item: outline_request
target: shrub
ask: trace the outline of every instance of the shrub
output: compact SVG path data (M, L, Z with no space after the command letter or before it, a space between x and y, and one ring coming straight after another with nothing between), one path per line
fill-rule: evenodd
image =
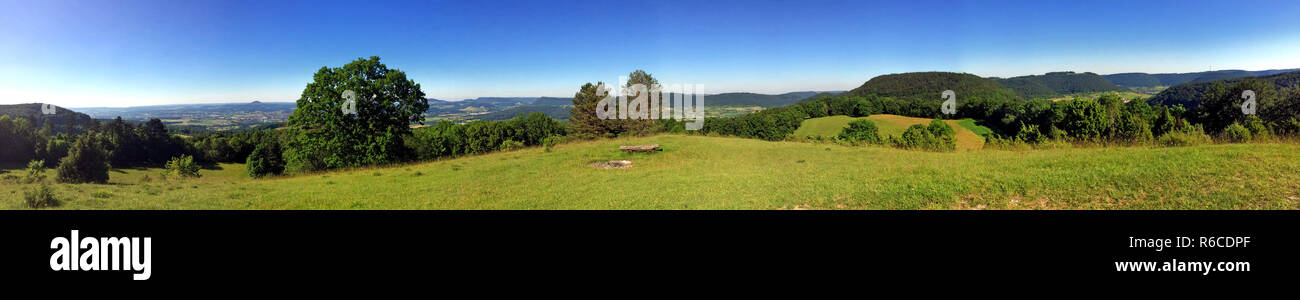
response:
M522 142L511 140L505 140L499 145L499 150L503 151L507 151L524 148L524 143Z
M849 123L848 126L841 131L838 136L841 139L856 142L865 142L871 144L879 144L883 142L879 134L877 126L871 121L863 119L864 120L857 120Z
M100 190L102 191L97 191L92 194L92 197L101 199L105 199L110 198L113 196L111 192Z
M565 136L556 135L552 135L547 137L542 140L542 144L545 148L545 152L550 152L553 147L565 141Z
M76 139L69 150L69 154L61 160L57 168L57 181L65 183L106 183L109 178L108 172L109 168L107 153L103 150L100 144L94 137L87 135Z
M1025 151L1033 149L1029 145L1022 140L1016 137L1008 138L1003 138L995 134L994 135L990 135L984 146L985 149L992 149L1014 151Z
M1293 137L1300 136L1300 121L1295 118L1291 118L1287 120L1280 121L1274 129L1279 136L1288 136Z
M910 126L902 135L901 140L895 141L895 145L902 148L911 149L918 149L932 151L946 151L950 152L955 150L955 131L948 125L940 120L935 119L927 126L918 124Z
M1233 123L1225 128L1223 134L1223 138L1229 142L1240 143L1249 142L1252 138L1251 131L1238 123Z
M257 178L282 174L285 169L285 162L282 156L278 142L271 140L266 143L258 146L248 157L246 161L246 170L250 177Z
M1039 129L1038 125L1026 125L1022 123L1021 129L1015 138L1020 141L1031 144L1037 144L1042 142L1046 140L1046 136L1041 133Z
M1211 138L1199 130L1189 130L1185 131L1173 131L1161 136L1157 139L1157 143L1164 146L1174 147L1185 146L1192 146L1196 145L1207 144L1211 142Z
M1149 124L1139 115L1126 113L1117 120L1114 128L1114 140L1125 143L1134 144L1144 144L1149 142L1154 138Z
M202 176L199 174L200 166L196 163L195 163L192 156L188 155L184 155L172 158L166 163L165 168L164 178L174 178L178 179L187 178L197 178Z
M1253 140L1261 140L1270 138L1272 131L1257 115L1249 115L1243 125L1251 134Z
M42 183L40 185L32 190L23 192L26 204L33 209L37 209L47 207L54 207L60 205L59 201L56 198L49 185Z
M25 183L31 183L42 182L46 177L45 173L46 169L44 164L44 160L33 160L28 163L24 180Z

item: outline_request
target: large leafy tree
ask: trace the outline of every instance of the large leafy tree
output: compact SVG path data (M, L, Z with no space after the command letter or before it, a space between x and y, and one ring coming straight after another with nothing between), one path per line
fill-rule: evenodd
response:
M379 58L373 56L368 59L358 59L343 66L334 68L323 67L314 74L312 83L308 84L297 101L297 108L289 119L288 124L294 132L286 147L287 171L295 172L386 163L402 159L407 155L402 139L410 134L409 124L423 122L428 103L418 84L407 78L405 72L382 65ZM344 112L345 102L355 100L355 114ZM353 99L345 99L345 94L354 94Z

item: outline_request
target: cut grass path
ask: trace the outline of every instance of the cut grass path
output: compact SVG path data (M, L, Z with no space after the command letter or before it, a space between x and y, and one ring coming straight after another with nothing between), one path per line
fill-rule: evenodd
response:
M798 208L821 209L1298 209L1300 204L1300 144L1241 144L1170 148L1116 148L1068 149L1013 152L988 150L950 153L910 151L881 147L851 147L826 144L680 135L662 135L653 137L591 141L559 145L551 153L535 148L417 164L266 179L244 178L242 165L223 165L223 170L204 170L202 179L172 182L157 181L157 170L127 170L111 173L113 185L55 184L53 190L64 204L57 209L784 209ZM25 209L21 194L33 185L0 183L0 208ZM666 149L661 153L629 155L616 149L620 145L658 143ZM593 169L588 162L627 158L636 164L628 169ZM138 180L147 173L156 180L145 184Z

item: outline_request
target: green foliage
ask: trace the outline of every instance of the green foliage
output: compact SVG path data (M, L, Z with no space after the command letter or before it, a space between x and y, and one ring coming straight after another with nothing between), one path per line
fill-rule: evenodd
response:
M569 124L569 131L581 138L612 137L626 135L642 135L660 128L655 126L658 122L653 119L642 119L638 120L611 118L600 120L595 112L601 100L606 98L611 99L611 107L617 108L616 94L612 93L611 89L601 83L595 85L588 83L582 86L573 99L573 107L570 111ZM622 92L626 93L627 101L631 102L639 97L644 97L648 100L652 97L648 93L659 85L659 81L645 71L637 69L629 74L628 80L622 88ZM645 91L637 91L632 88L638 85L644 86ZM632 109L632 104L628 104L628 109ZM664 101L661 95L659 101Z
M411 134L409 124L424 121L423 113L430 107L419 84L407 78L405 73L396 69L390 69L373 56L368 59L359 59L337 68L323 67L317 71L297 102L297 107L287 122L293 132L286 146L285 157L290 172L304 172L336 168L381 164L404 160L407 154L403 139ZM356 114L344 114L344 91L353 91L356 95L355 104Z
M163 178L181 179L188 178L196 178L201 177L200 173L200 166L194 162L194 158L189 155L182 155L171 159L165 164Z
M931 151L950 152L955 150L955 131L948 125L944 122L936 119L931 122L928 126L918 124L910 126L902 135L901 139L894 142L897 147L908 149L917 149Z
M69 150L69 154L62 159L57 168L57 181L64 183L107 183L109 176L108 171L110 167L108 161L108 154L102 149L102 145L96 137L84 134L76 139Z
M1035 144L1040 143L1047 140L1047 136L1041 133L1038 128L1038 125L1022 125L1022 128L1015 138L1016 141L1020 141L1026 143L1030 143Z
M499 149L501 151L510 151L520 149L525 147L523 143L521 142L507 139L500 144Z
M545 148L545 152L552 152L553 147L566 141L568 139L564 136L558 135L551 135L542 140L542 144Z
M43 182L46 177L45 172L46 171L45 164L43 160L34 160L27 163L26 174L23 181L26 183L32 183Z
M432 126L415 130L412 138L408 139L407 146L414 150L416 157L422 160L429 160L446 157L486 153L501 150L506 141L512 141L511 146L540 146L547 137L564 135L566 131L563 124L540 113L533 113L516 117L506 121L476 121L465 124L455 124L448 121L442 121Z
M1141 115L1127 113L1123 113L1116 123L1114 128L1112 140L1130 144L1145 144L1153 141L1153 134L1147 121Z
M1204 101L1226 95L1207 93L1212 86L1219 85L1225 87L1232 87L1246 81L1256 81L1268 84L1271 90L1300 85L1300 71L1290 72L1258 77L1207 81L1190 82L1179 84L1163 83L1172 86L1146 101L1154 105L1181 105L1188 108L1195 109ZM1288 106L1287 109L1280 109L1275 112L1277 115L1294 114L1295 111L1289 109L1295 106ZM1271 113L1261 100L1258 108L1261 113ZM1240 92L1238 92L1235 99L1217 99L1217 101L1231 100L1240 101ZM1265 120L1270 122L1279 121L1266 115ZM1264 89L1255 90L1258 94ZM1222 124L1224 128L1228 124Z
M1171 147L1188 146L1192 146L1212 143L1211 137L1204 133L1203 129L1199 126L1193 126L1183 130L1173 131L1160 136L1157 140L1157 144Z
M1279 136L1284 136L1295 137L1300 136L1300 119L1292 118L1282 122L1275 126L1275 130Z
M1084 140L1099 140L1107 130L1109 126L1108 114L1105 108L1100 103L1089 100L1075 100L1067 102L1064 112L1060 128L1067 132L1073 137Z
M1255 115L1249 115L1246 119L1243 124L1244 127L1250 131L1253 140L1266 140L1271 138L1273 130L1269 128L1269 127L1262 119Z
M839 133L838 137L844 140L858 142L864 142L870 144L881 144L883 141L875 124L869 120L862 119L850 122L847 128L845 128Z
M1251 131L1245 127L1237 123L1233 123L1225 128L1223 132L1223 136L1226 141L1237 143L1242 143L1251 141L1252 137Z
M1045 97L1068 94L1110 91L1120 91L1124 89L1107 80L1101 76L1094 73L1052 72L1041 75L1033 75L1016 77L1005 79L997 79L997 82L1013 90L1022 97L1027 98Z
M60 204L49 185L42 183L31 190L24 191L24 199L27 206L34 209L60 206Z
M1242 103L1246 100L1242 98L1243 91L1251 90L1256 94L1257 112L1266 113L1271 109L1277 107L1279 95L1272 85L1264 81L1248 78L1229 85L1219 83L1211 84L1204 92L1201 103L1189 111L1190 117L1194 122L1203 124L1209 132L1220 132L1233 123L1244 123L1247 117L1241 110Z
M272 139L258 146L247 158L245 167L249 176L255 178L278 175L284 172L286 164L282 156L282 151L278 141Z

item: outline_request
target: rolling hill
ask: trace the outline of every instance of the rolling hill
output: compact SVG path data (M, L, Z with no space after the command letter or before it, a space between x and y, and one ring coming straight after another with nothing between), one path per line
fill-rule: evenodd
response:
M1153 105L1182 105L1187 108L1192 108L1198 105L1202 100L1201 98L1208 87L1214 84L1219 83L1230 85L1245 79L1243 78L1235 78L1233 79L1225 79L1203 82L1190 82L1171 87L1165 90L1153 97L1146 100ZM1251 77L1272 83L1278 89L1300 85L1300 71L1291 72L1259 77Z
M26 104L8 104L0 105L0 115L7 115L11 118L20 118L18 117L33 119L33 126L40 126L48 119L56 129L66 125L70 117L75 125L82 125L89 124L92 118L86 114L55 106L55 114L51 115L44 115L42 112L42 104L36 103L28 103Z
M937 72L916 72L908 73L891 74L874 77L859 87L845 93L854 96L865 96L871 94L908 101L933 101L936 105L941 102L940 95L944 90L952 90L956 92L959 99L969 99L973 97L992 97L1019 98L1013 90L1004 87L994 80L965 73Z
M1120 73L1101 76L1115 84L1124 87L1139 87L1172 86L1190 82L1197 82L1250 77L1267 76L1289 72L1300 71L1300 69L1275 69L1259 71L1229 70L1183 73L1158 73L1154 74L1144 73Z
M1124 90L1101 76L1090 72L1081 73L1069 72L1053 72L1042 75L1032 75L1015 77L1003 79L995 78L998 83L1013 90L1023 98L1036 98L1051 97L1068 94L1087 93Z

